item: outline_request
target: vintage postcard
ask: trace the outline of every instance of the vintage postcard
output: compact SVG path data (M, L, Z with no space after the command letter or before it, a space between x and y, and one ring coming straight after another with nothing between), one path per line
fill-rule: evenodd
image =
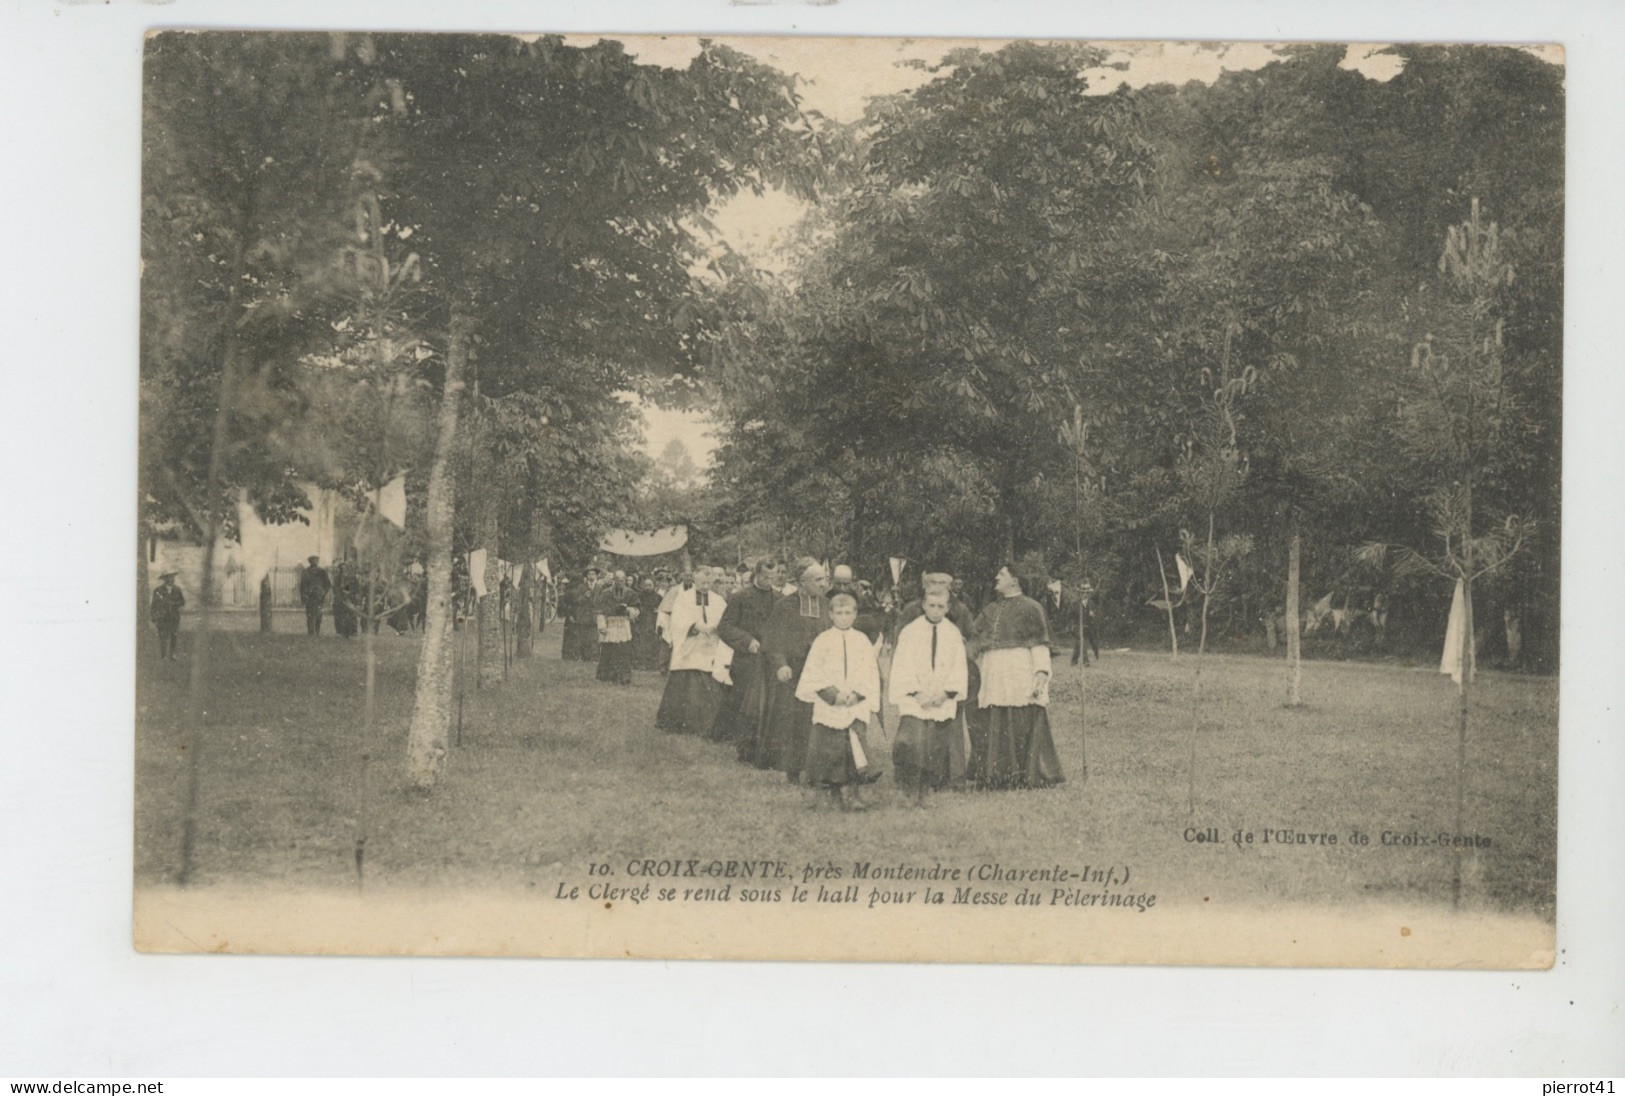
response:
M1561 46L175 31L149 35L144 60L134 939L142 951L1541 969L1555 955L1566 83Z

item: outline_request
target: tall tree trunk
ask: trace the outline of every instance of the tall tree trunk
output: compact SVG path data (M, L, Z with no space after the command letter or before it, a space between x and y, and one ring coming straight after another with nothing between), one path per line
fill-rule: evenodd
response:
M533 620L532 616L535 602L534 592L538 577L536 569L528 557L522 566L520 583L514 590L516 631L515 644L515 657L527 658L532 654Z
M1472 485L1470 479L1465 488L1465 517L1462 542L1463 623L1459 669L1457 766L1454 820L1454 835L1465 833L1465 821L1467 773L1467 745L1469 729L1470 700L1476 663L1476 649L1473 604L1473 562L1472 549L1473 505ZM1462 898L1464 849L1456 844L1452 883L1452 903L1459 907Z
M1169 626L1171 645L1171 660L1178 660L1178 638L1170 589L1168 585L1164 561L1160 551L1160 546L1155 546L1159 568L1159 577L1161 581Z
M182 726L183 747L187 754L188 773L184 802L178 883L184 887L192 881L205 730L211 631L217 595L215 588L215 554L219 533L219 485L222 480L234 406L239 352L238 346L239 290L244 268L244 244L253 221L253 196L250 192L244 206L230 269L233 273L223 325L220 382L212 434L208 469L203 492L205 520L201 531L205 539L186 706Z
M193 873L205 727L211 630L217 597L215 586L215 555L219 532L219 493L217 489L224 464L224 450L227 445L235 391L237 350L235 338L230 335L223 356L222 376L212 439L208 476L205 482L206 528L202 530L205 540L198 594L197 623L194 635L183 735L188 762L178 881L183 887L191 882Z
M864 495L860 490L853 501L853 520L848 532L846 548L846 560L854 569L854 574L860 577L863 572L867 517Z
M453 311L449 332L446 375L438 422L438 432L426 495L427 573L427 604L408 745L408 780L411 786L427 790L439 780L448 750L453 709L453 678L451 620L451 579L455 489L451 472L466 365L467 320L460 311Z
M150 580L149 555L152 534L146 522L142 521L138 523L138 563L136 579L137 585L137 650L146 636L146 630L150 625L150 602L152 591Z
M1075 489L1074 529L1075 549L1080 584L1088 584L1088 570L1084 554L1082 537L1084 508L1083 475L1086 435L1081 404L1075 403L1073 424ZM1075 647L1075 657L1079 671L1080 780L1088 780L1087 750L1088 708L1087 676L1085 672L1088 663L1086 625L1086 602L1081 585L1078 596Z
M1301 704L1300 686L1301 682L1301 640L1299 595L1300 583L1301 537L1295 528L1289 542L1289 571L1285 601L1287 655L1291 673L1288 705L1295 708Z
M500 583L497 553L497 493L476 482L475 491L479 498L479 517L475 537L477 546L487 549L482 579L487 594L478 600L476 610L477 638L476 659L478 667L476 688L494 687L503 681L504 653Z
M1213 585L1212 572L1213 568L1215 519L1212 509L1208 515L1206 555L1202 585L1202 601L1199 642L1193 679L1191 724L1188 772L1188 816L1193 821L1195 805L1197 744L1199 735L1203 696L1203 674L1210 602Z
M1087 744L1088 731L1087 652L1085 646L1087 639L1085 627L1086 612L1085 603L1080 592L1077 618L1076 651L1079 673L1079 710L1080 750L1079 761L1080 779L1086 781L1088 777Z
M368 829L368 786L370 763L370 748L376 713L376 639L374 621L381 608L376 599L379 571L376 562L368 562L366 571L368 583L364 605L366 613L363 623L365 674L363 720L359 744L357 768L357 798L353 855L357 886L364 885L364 860ZM379 490L375 488L373 504L375 514L379 509Z

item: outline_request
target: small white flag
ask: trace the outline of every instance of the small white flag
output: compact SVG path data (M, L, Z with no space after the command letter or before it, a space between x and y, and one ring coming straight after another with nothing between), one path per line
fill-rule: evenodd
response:
M468 556L469 574L471 583L476 596L482 598L487 594L484 577L487 555L487 550L483 548L471 551Z
M1176 562L1180 576L1180 590L1182 594L1185 590L1193 574L1193 570L1184 559L1181 554L1176 553Z
M894 586L899 585L902 573L906 565L906 559L902 557L890 557L890 567Z
M550 581L552 578L549 566L549 558L543 557L537 562L537 567L545 580Z
M1440 673L1450 675L1453 681L1459 685L1462 680L1463 665L1466 660L1466 609L1464 584L1458 579L1454 592L1447 625L1447 631L1440 666Z

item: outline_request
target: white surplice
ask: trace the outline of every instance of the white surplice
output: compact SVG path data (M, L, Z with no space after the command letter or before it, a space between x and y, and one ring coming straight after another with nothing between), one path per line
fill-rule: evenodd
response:
M880 697L879 669L873 645L868 637L852 628L831 627L820 633L812 643L795 692L797 699L813 704L813 723L837 729L845 729L858 720L868 721L878 709ZM830 705L816 694L829 686L841 692L856 692L863 698L853 705Z
M912 716L929 721L951 720L955 717L959 701L965 699L968 686L966 651L963 638L957 626L945 618L934 626L922 615L906 625L899 634L892 661L888 697L901 716ZM928 708L920 703L919 696L946 692L955 694L940 705ZM933 626L936 634L935 665L932 658Z
M720 594L712 592L707 595L706 604L699 605L699 590L683 590L672 605L669 637L673 650L669 669L673 671L697 670L709 675L714 671L719 642L714 630L726 606L726 599Z

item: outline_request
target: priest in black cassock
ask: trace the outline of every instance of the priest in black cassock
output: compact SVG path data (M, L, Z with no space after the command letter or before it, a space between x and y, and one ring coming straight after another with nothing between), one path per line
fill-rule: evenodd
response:
M756 562L748 585L730 597L718 629L718 638L734 651L730 669L733 685L726 695L710 737L736 746L741 761L753 763L760 725L766 717L769 695L769 678L763 646L766 629L784 579L784 564L777 559L767 558Z
M628 686L632 682L633 652L633 623L640 614L633 593L628 587L625 573L616 571L611 581L601 586L594 598L595 624L599 655L596 680Z
M657 592L654 579L646 576L642 578L634 597L634 603L639 612L633 623L633 663L635 669L652 670L665 668L661 661L661 640L657 630L657 617L662 594Z
M584 578L574 581L565 592L561 592L559 610L564 620L565 637L562 657L567 660L596 661L598 657L598 645L595 604L598 568L588 568Z
M996 573L994 598L974 622L968 647L981 672L977 704L982 718L971 725L971 781L982 788L1043 787L1064 781L1051 734L1047 713L1051 667L1050 634L1042 605L1025 595L1012 567L1005 565Z
M799 782L805 764L813 717L813 704L796 699L796 684L814 639L832 624L826 595L831 584L827 570L815 560L807 557L797 561L795 580L797 592L781 598L774 606L762 644L772 676L767 716L762 724L752 763L758 768L782 770L792 782Z

